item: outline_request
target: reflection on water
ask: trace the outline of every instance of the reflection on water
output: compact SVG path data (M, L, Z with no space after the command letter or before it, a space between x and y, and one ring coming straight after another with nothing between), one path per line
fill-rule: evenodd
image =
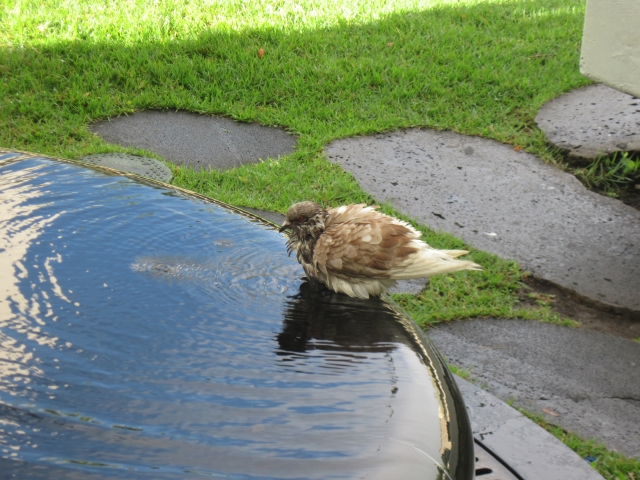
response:
M166 189L54 161L35 159L0 165L0 401L0 469L2 478L184 478L194 475L234 478L442 478L452 456L469 454L450 443L467 427L443 420L444 403L448 411L456 405L439 362L433 362L396 315L383 302L354 300L300 280L303 273L296 261L286 256L283 237L275 230L212 204Z
M284 282L280 280L294 278L300 275L299 267L291 263L274 263L272 258L259 251L252 244L235 246L232 242L226 240L222 242L217 241L213 243L218 247L215 259L208 258L197 260L188 258L167 256L159 257L138 257L131 266L133 270L166 280L195 282L209 289L217 289L219 294L218 301L234 303L238 296L260 297L266 295L282 296L287 290L289 281Z
M362 302L331 292L317 281L304 281L300 286L299 292L287 299L282 333L278 335L278 342L283 352L303 352L316 349L325 350L337 350L355 352L388 352L393 350L398 342L405 337L402 327L389 313L384 302L377 298Z
M358 375L370 360L372 352L388 359L387 367L388 375L384 380L391 382L389 389L394 394L397 390L394 379L392 353L396 348L398 342L402 342L406 335L401 326L387 310L384 303L377 298L365 302L332 292L316 281L304 281L300 286L300 291L287 299L282 331L277 336L278 347L276 351L282 368L291 369L299 373L334 375Z
M33 244L39 244L38 236L65 212L46 213L47 200L41 198L44 192L30 188L30 183L38 181L38 168L28 168L18 173L8 172L2 176L3 186L0 204L0 270L2 277L0 284L0 355L0 375L5 381L0 384L0 389L14 395L20 395L18 385L27 386L31 381L31 375L43 375L33 352L26 351L26 345L8 334L8 330L13 329L25 336L29 340L43 346L55 347L58 339L42 331L46 319L56 320L49 298L53 296L69 301L60 288L50 263L62 261L60 255L53 251L36 265L25 265L26 253ZM36 284L49 283L51 289L37 289ZM21 290L19 284L30 281L30 289ZM47 181L41 181L42 186L46 189ZM31 269L33 278L28 278Z

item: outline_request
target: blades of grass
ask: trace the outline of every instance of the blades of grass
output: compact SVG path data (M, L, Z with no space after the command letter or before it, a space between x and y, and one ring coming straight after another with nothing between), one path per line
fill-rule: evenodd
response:
M628 152L617 152L609 157L603 156L596 158L588 167L576 170L576 175L588 188L596 188L610 192L631 187L634 184L640 182L640 159L633 159Z

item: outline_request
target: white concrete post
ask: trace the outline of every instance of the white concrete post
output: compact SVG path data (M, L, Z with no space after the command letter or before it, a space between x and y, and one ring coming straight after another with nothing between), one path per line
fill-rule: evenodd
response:
M592 80L602 83L640 98L640 0L587 0L585 20L583 35L580 66L581 73Z

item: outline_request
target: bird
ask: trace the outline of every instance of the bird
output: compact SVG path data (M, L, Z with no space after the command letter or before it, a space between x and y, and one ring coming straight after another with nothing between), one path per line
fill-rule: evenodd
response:
M293 251L308 277L318 279L331 290L351 296L365 299L371 296L380 296L400 280L428 277L432 275L467 270L481 270L481 266L471 261L455 259L470 252L463 250L439 250L431 247L421 239L420 233L408 223L376 211L380 207L363 204L352 204L326 209L311 200L293 204L286 213L286 219L278 231L288 232L287 249L289 257Z

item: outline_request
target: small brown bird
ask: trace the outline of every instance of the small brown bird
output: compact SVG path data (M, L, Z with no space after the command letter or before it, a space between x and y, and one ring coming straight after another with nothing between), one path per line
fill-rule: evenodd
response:
M311 201L304 201L291 206L279 231L290 231L287 249L289 254L294 251L307 276L316 278L336 292L355 297L365 298L382 294L399 280L418 278L463 270L480 270L480 266L470 261L461 261L454 258L469 253L463 250L436 250L420 240L420 233L407 223L376 211L377 207L356 204L326 209Z

